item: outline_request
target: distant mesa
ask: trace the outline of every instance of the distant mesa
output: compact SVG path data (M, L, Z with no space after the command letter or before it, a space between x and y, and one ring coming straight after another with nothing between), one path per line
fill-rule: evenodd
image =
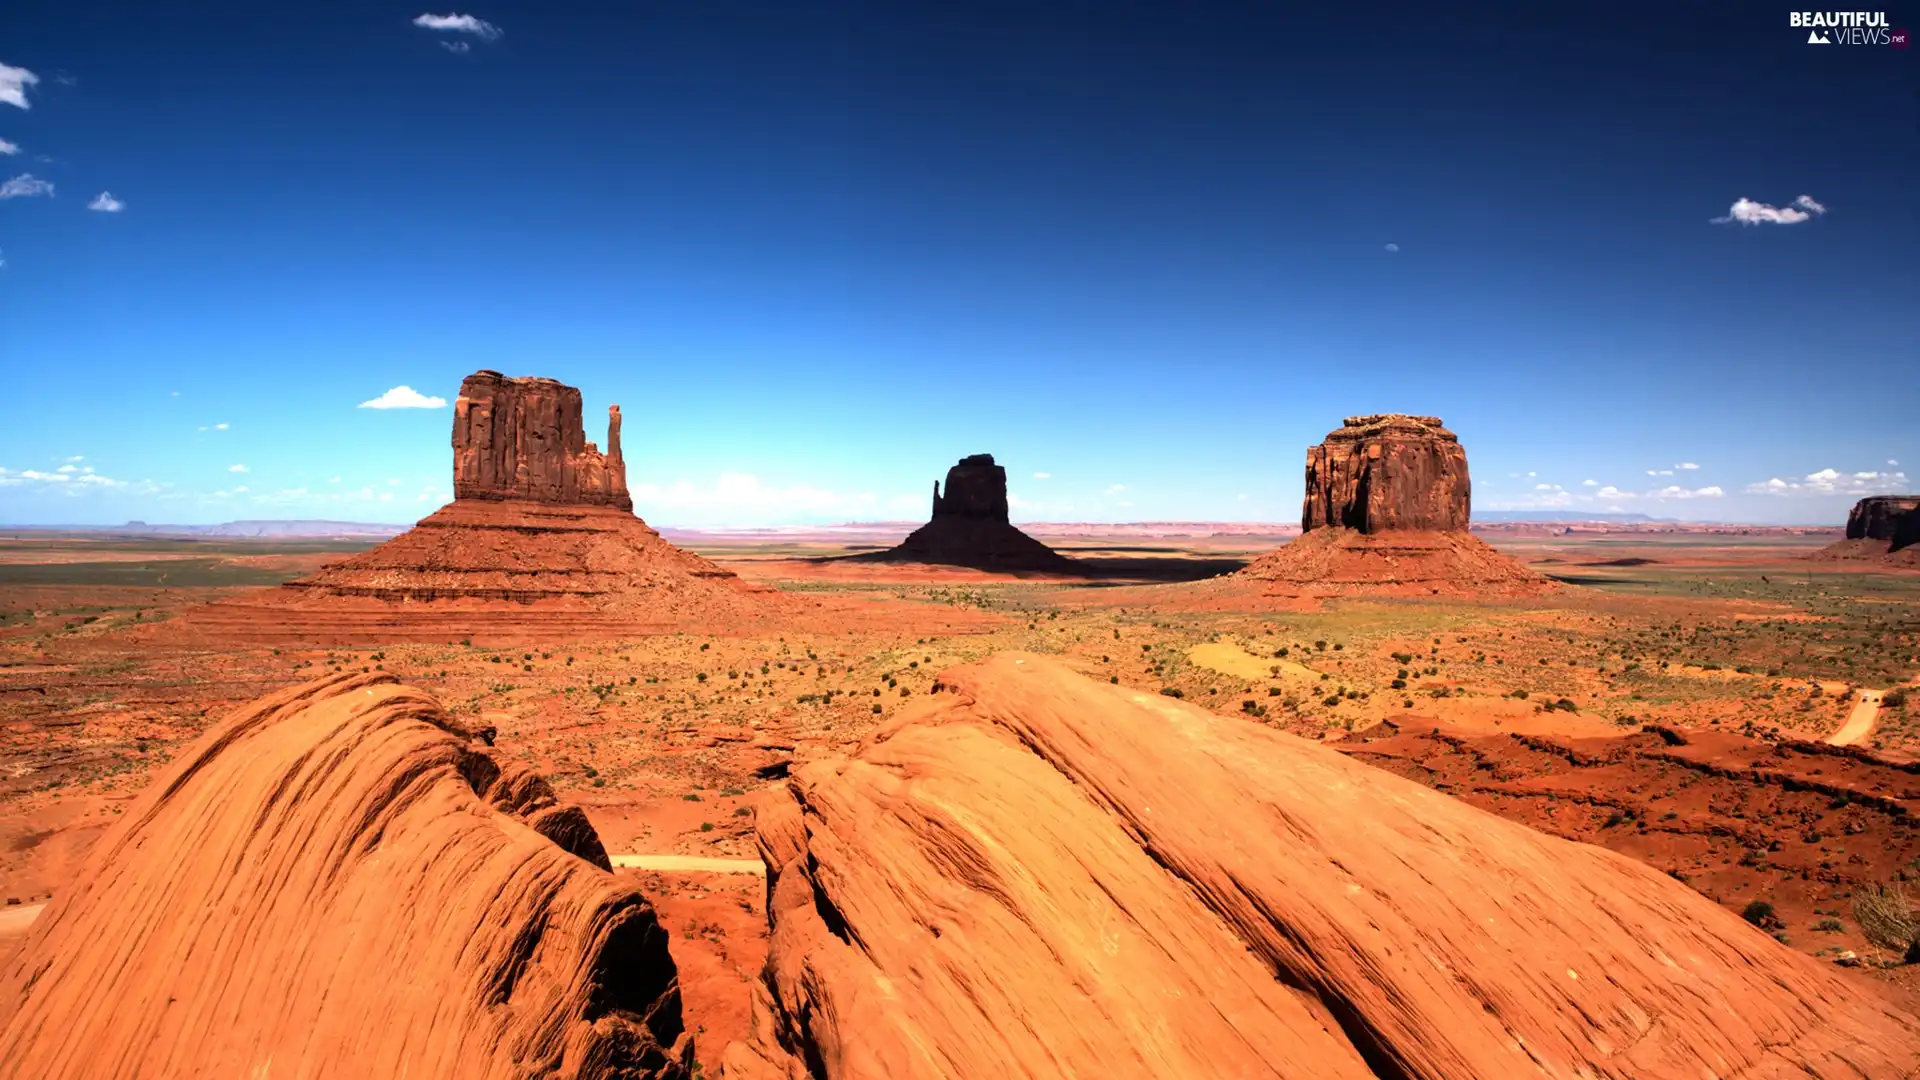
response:
M1874 560L1898 566L1920 567L1920 495L1896 495L1863 498L1856 503L1849 515L1844 538L1815 553L1813 557L1819 559Z
M160 774L93 847L74 884L53 901L0 972L0 1075L53 1080L110 1076L372 1078L622 1077L637 1080L683 1080L692 1072L692 1034L684 1029L677 969L655 912L632 878L616 878L591 823L526 765L491 753L491 730L463 725L427 694L382 673L348 673L286 688L228 714Z
M1301 538L1253 562L1235 577L1265 583L1277 594L1308 595L1359 593L1399 594L1526 593L1550 590L1555 585L1467 533L1471 517L1471 486L1464 447L1438 417L1395 414L1352 416L1307 453Z
M1920 1023L1905 1004L1824 961L1796 952L1666 873L1604 849L1548 836L1318 743L1137 689L1097 682L1045 656L1005 653L939 674L947 691L926 696L850 751L805 761L759 804L755 828L768 875L768 949L749 1037L726 1047L727 1080L1021 1077L1497 1080L1524 1077L1856 1079L1911 1076L1920 1065Z
M493 632L529 639L662 629L717 629L766 616L786 601L772 589L749 586L728 570L671 544L633 514L621 444L620 407L610 407L607 451L584 439L580 391L548 378L510 378L482 370L464 380L454 411L452 435L455 499L400 536L282 587L201 608L185 621L220 638L268 641L291 636L324 642L446 640Z
M939 481L934 482L930 520L895 547L884 552L851 557L856 560L939 564L998 571L1074 572L1076 564L1010 524L1006 470L989 454L975 454L960 459L947 473L944 495Z

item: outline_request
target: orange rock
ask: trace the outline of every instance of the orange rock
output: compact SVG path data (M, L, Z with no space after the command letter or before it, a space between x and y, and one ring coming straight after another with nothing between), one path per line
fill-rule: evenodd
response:
M54 900L0 976L0 1077L46 1080L67 1077L238 1077L371 1078L685 1077L691 1060L691 1036L682 1030L677 974L649 902L606 871L606 852L577 808L558 805L545 781L515 765L501 766L423 692L376 674L336 676L280 691L236 712L198 741L136 801L95 850L77 885Z
M1792 951L1665 875L1608 851L1548 837L1306 741L1155 695L1094 682L1040 657L1008 653L940 676L950 688L874 735L854 756L797 765L786 794L759 815L760 848L769 870L771 941L756 1035L729 1047L723 1063L732 1080L1020 1077L1574 1078L1894 1078L1920 1069L1920 1021L1854 978Z

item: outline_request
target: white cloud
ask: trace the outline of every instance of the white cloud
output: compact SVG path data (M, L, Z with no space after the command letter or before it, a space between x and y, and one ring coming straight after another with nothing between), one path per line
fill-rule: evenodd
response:
M60 473L64 473L71 474L79 471L77 467L71 464L67 464L59 467L56 471Z
M1540 483L1535 485L1535 490L1542 491L1558 491L1563 490L1560 486L1548 483Z
M73 455L65 458L64 460L68 463L77 463L84 460L84 455Z
M404 482L399 478L389 478L386 483L390 486L399 486Z
M0 137L0 155L9 156L17 154L21 148L18 145Z
M433 409L446 407L446 399L436 396L425 396L405 385L400 385L392 388L376 398L361 403L356 407L373 409L426 408Z
M1582 481L1582 486L1590 487L1594 487L1598 486L1598 481L1591 479L1586 479Z
M180 393L176 390L174 391L170 391L170 397L178 397Z
M1390 242L1385 245L1385 250L1390 253L1396 253L1400 251L1399 244Z
M1034 479L1039 480L1045 480L1050 479L1052 474L1048 472L1036 472L1032 474Z
M1533 478L1537 476L1537 472L1530 471L1526 474L1528 478Z
M341 477L337 476L329 478L328 483L334 484L341 483Z
M1859 496L1901 493L1908 487L1904 472L1860 471L1848 474L1826 467L1794 481L1777 477L1747 485L1747 493L1786 496Z
M443 15L421 14L412 21L414 26L440 31L469 34L487 41L492 41L502 36L502 32L497 26L471 15L451 14Z
M1696 463L1687 462L1676 465L1675 468L1679 470L1696 470L1701 467Z
M0 200L22 197L51 196L54 192L54 185L24 172L0 184Z
M1801 195L1795 199L1792 205L1785 207L1776 207L1741 197L1734 202L1726 216L1712 219L1712 223L1723 224L1738 222L1745 225L1769 224L1790 225L1804 222L1815 216L1826 212L1827 207L1807 195Z
M69 465L53 472L33 470L10 470L0 466L0 487L15 488L32 488L69 497L78 497L89 491L109 489L123 489L142 494L156 493L166 486L149 480L130 482L95 474L89 467L74 472L73 466Z
M1646 470L1646 475L1653 477L1663 477L1675 475L1673 469L1666 469L1664 470Z
M1126 490L1125 485L1116 483L1109 486L1106 490L1106 494L1116 494Z
M443 48L450 52L457 54L465 54L471 52L471 43L464 41L442 41L437 43Z
M87 209L93 211L109 213L118 213L124 210L125 206L124 202L115 198L110 192L103 191L88 204Z
M1887 459L1886 465L1895 467L1899 466L1899 461L1892 459Z
M233 489L234 493L245 493L249 490L246 486L242 485L241 486L237 486Z
M245 473L249 471L247 467L243 464L236 463L228 468L229 473Z
M26 96L26 88L37 84L40 80L32 71L0 63L0 103L8 104L23 109L30 109L30 104Z
M229 430L230 426L228 423L223 422L212 425L213 430L222 431Z

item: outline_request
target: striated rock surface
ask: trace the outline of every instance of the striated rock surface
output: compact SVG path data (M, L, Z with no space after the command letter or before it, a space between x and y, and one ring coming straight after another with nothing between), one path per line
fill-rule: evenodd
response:
M1337 525L1370 534L1396 529L1465 532L1470 519L1470 484L1465 453L1456 435L1445 428L1439 417L1383 414L1346 418L1342 428L1330 433L1320 445L1308 448L1302 531Z
M608 449L604 455L584 437L581 394L576 388L545 378L510 378L493 371L479 371L464 380L455 404L452 443L454 455L454 488L456 499L522 499L556 505L603 505L632 510L620 444L620 407L610 407Z
M987 453L962 458L947 474L945 494L935 481L930 522L908 536L901 544L885 552L852 557L857 560L941 564L988 570L1072 573L1076 564L1010 524L1006 471Z
M548 379L511 379L483 370L464 381L453 423L456 498L403 535L286 585L206 606L182 620L181 634L252 643L303 641L331 644L472 638L534 640L672 629L724 630L786 613L791 605L773 589L748 585L730 571L668 542L632 513L620 444L621 412L612 407L606 456L582 438L579 391Z
M280 691L232 713L180 756L97 845L77 884L54 901L0 974L0 1077L45 1079L102 1077L507 1078L680 1078L689 1075L692 1037L682 1029L677 976L665 935L646 899L607 872L607 856L581 811L558 803L546 782L516 763L495 761L485 746L491 732L466 732L426 694L381 674L330 677Z
M1155 695L1094 682L1042 657L1007 654L942 675L947 690L873 735L855 755L801 765L758 824L770 891L771 945L752 1039L727 1048L728 1079L1259 1077L1452 1080L1591 1077L1645 1080L1903 1078L1920 1068L1920 1022L1871 984L1796 953L1671 878L1623 856L1543 835L1344 756L1333 749Z

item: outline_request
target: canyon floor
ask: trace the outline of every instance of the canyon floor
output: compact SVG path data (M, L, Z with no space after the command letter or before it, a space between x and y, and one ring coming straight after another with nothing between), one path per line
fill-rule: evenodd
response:
M953 666L1011 648L1044 654L1101 680L1181 697L1218 713L1330 741L1355 757L1551 833L1604 846L1659 868L1737 912L1764 900L1763 930L1814 956L1881 956L1860 934L1848 902L1854 889L1920 876L1920 707L1920 572L1806 559L1834 536L1805 530L1584 532L1537 526L1487 530L1482 538L1565 588L1534 598L1262 601L1195 589L1283 542L1283 531L1090 530L1038 536L1084 564L1082 574L1014 577L964 570L833 561L892 541L867 535L668 535L749 579L862 614L844 629L817 617L779 633L597 637L570 642L213 648L170 636L167 625L192 606L302 576L370 541L168 540L94 534L0 533L0 956L43 902L70 882L93 841L156 769L224 712L279 687L339 669L387 670L436 694L453 712L497 727L496 755L531 762L592 819L621 873L636 875L670 930L703 1060L746 1032L750 984L765 957L765 898L752 835L755 806L796 757L852 745ZM1867 963L1863 976L1913 987L1913 968Z

